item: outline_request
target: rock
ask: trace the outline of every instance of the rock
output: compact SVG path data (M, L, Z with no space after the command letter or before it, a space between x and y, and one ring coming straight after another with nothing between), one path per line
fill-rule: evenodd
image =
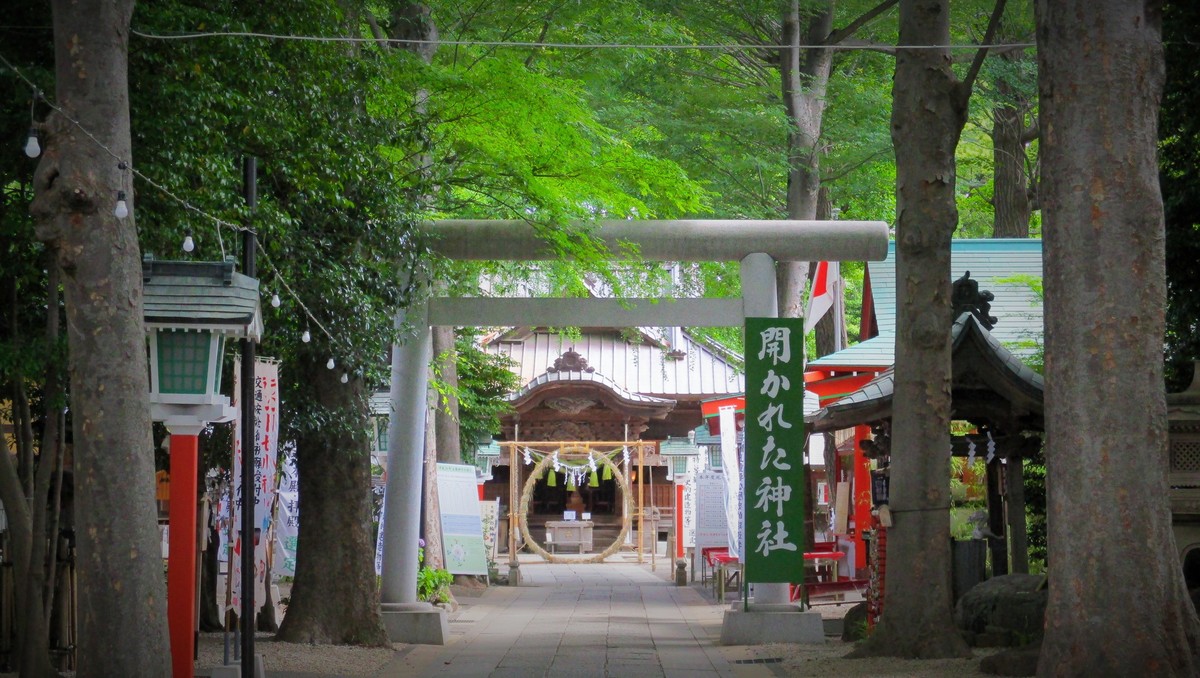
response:
M1023 645L1040 641L1043 633L1044 618L1048 592L1041 586L1045 578L1040 575L1011 574L993 578L979 584L967 592L956 605L955 617L959 628L974 634L977 646ZM1002 674L1007 675L1026 675L1022 674Z
M846 642L855 642L866 638L867 624L867 604L865 601L852 606L847 612L843 619L843 623L841 639Z
M1040 643L1016 648L1008 649L982 659L980 663L980 670L986 674L1005 676L1034 676L1037 672L1037 665L1040 652Z

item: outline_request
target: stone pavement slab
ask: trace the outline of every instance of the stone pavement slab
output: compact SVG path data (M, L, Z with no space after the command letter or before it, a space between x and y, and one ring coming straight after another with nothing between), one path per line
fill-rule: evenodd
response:
M450 616L451 641L445 646L416 646L376 674L377 678L441 676L460 678L494 678L544 676L590 678L671 678L678 677L745 678L773 675L762 666L748 667L731 663L718 645L723 609L706 601L695 588L673 586L666 566L653 573L648 565L618 561L600 564L523 562L521 587L491 587L480 596L461 599L461 608Z

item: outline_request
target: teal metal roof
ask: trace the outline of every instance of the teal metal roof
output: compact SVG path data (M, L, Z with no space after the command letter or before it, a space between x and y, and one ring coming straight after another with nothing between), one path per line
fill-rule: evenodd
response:
M952 241L951 260L951 280L957 280L968 270L981 289L992 292L995 297L989 313L999 319L990 334L1019 357L1027 357L1034 352L1033 343L1040 341L1043 329L1041 301L1022 279L1042 279L1042 243L1040 239L961 239ZM894 241L890 243L886 260L869 262L868 268L878 336L839 352L808 362L812 367L883 368L893 365L895 358L894 346L896 323L896 256Z
M171 327L205 329L258 339L261 335L262 325L258 280L235 272L233 261L219 262L164 261L155 260L152 255L146 255L143 261L144 320L147 327Z
M1031 369L1005 347L969 313L962 313L951 328L954 408L957 418L972 419L971 415L986 416L986 407L991 401L978 396L981 391L1000 395L1011 405L1007 408L1013 419L1031 430L1041 430L1044 383L1042 376ZM806 421L817 431L834 430L872 422L891 416L895 382L893 368L889 368L858 390L815 412L806 412ZM986 401L983 408L973 408L972 400Z

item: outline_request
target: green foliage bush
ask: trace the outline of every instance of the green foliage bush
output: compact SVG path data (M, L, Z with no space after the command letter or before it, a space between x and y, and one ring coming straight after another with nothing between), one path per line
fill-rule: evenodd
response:
M424 545L418 549L418 561L423 564L419 569L417 583L419 600L433 603L446 602L450 601L449 587L453 580L453 575L444 569L424 566Z
M444 569L421 566L418 575L418 596L419 600L435 603L449 601L449 587L453 580L453 575Z

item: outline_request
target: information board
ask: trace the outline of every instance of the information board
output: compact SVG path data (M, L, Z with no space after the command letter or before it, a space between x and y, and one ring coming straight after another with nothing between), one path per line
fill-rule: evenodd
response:
M444 560L446 569L453 574L487 575L487 562L475 466L437 463L437 484L442 530Z
M726 517L724 479L722 472L707 470L695 474L695 548L728 547L728 525Z

